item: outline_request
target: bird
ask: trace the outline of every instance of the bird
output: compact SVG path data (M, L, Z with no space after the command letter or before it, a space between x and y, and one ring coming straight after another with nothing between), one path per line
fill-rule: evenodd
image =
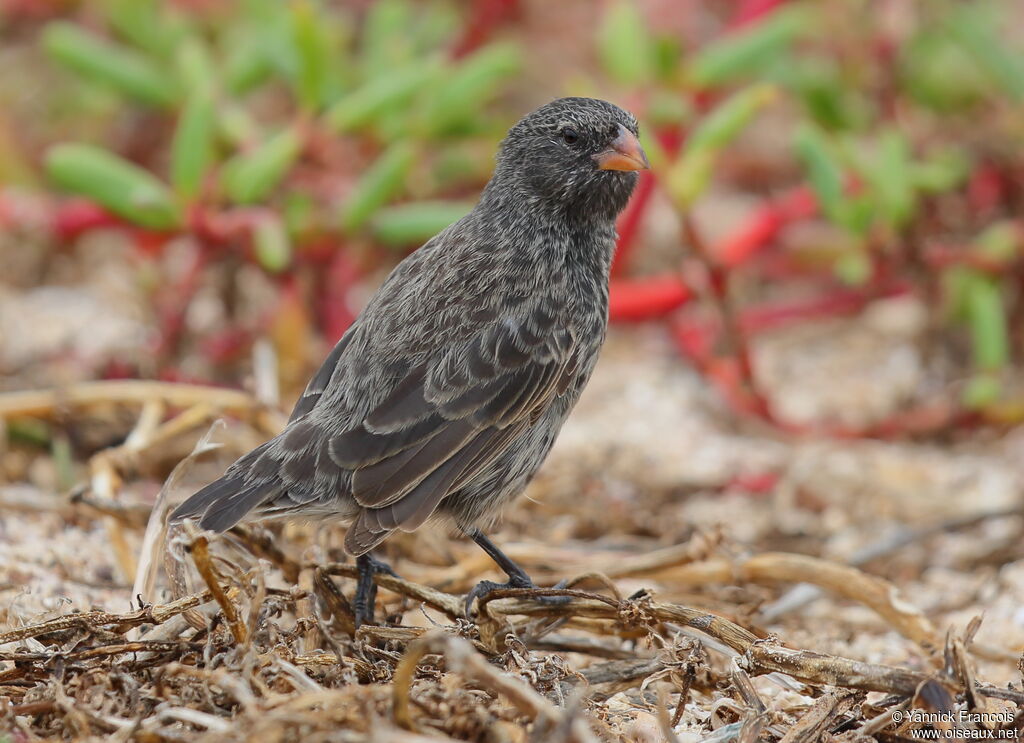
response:
M638 120L623 108L599 99L566 96L542 105L512 126L498 148L493 174L472 211L412 252L396 266L311 378L281 433L233 462L220 478L196 492L173 512L171 522L197 517L200 528L223 532L244 519L332 519L348 525L343 545L358 565L354 609L357 626L373 619L377 573L392 571L371 552L395 531L411 532L430 520L456 527L476 542L508 576L508 582L480 581L465 598L467 615L474 601L498 588L535 588L530 576L485 535L505 505L522 492L542 464L593 371L607 332L610 270L616 243L616 220L649 162L639 140Z

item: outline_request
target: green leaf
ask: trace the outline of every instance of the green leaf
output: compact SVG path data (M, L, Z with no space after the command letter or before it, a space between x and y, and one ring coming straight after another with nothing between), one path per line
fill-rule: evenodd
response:
M836 276L845 284L853 286L863 286L871 276L871 262L866 252L860 249L845 250L839 257L834 267Z
M617 82L626 85L638 85L649 83L654 77L657 64L656 54L657 48L646 27L643 17L635 3L622 0L611 5L606 12L598 34L597 44L603 66Z
M183 89L193 95L197 92L201 91L207 94L212 94L216 87L215 83L218 71L215 67L207 47L198 38L192 37L183 42L177 51L176 62Z
M382 153L357 183L348 198L342 211L341 224L348 231L355 230L364 224L378 208L385 204L404 190L405 181L414 161L415 151L409 142L398 142Z
M993 279L974 273L965 295L968 325L972 338L972 351L975 367L983 371L995 371L1005 367L1009 359L1009 341L1005 309L997 283Z
M432 135L444 135L464 129L469 123L479 119L481 109L500 92L501 83L519 69L521 61L518 49L510 44L495 44L483 48L460 62L428 99L424 120L427 132Z
M952 112L968 108L982 101L991 88L987 74L974 56L943 29L930 31L920 34L905 46L900 69L901 87L906 90L918 101L940 112Z
M326 121L332 130L341 133L356 130L396 111L402 111L408 102L440 70L436 60L419 61L412 65L394 70L391 74L374 78L337 102L326 112Z
M464 24L463 15L458 7L449 3L420 3L418 14L407 32L411 38L411 44L414 51L414 56L418 58L442 48L449 48L457 38Z
M162 11L162 4L157 0L113 0L108 2L109 8L107 14L110 24L119 35L148 52L164 58L169 57L187 29L180 19Z
M961 399L966 408L976 410L987 408L998 401L1002 393L1002 386L998 378L989 373L978 373L970 378L964 388Z
M44 47L51 56L86 77L109 86L139 101L155 106L169 106L175 101L177 93L169 75L147 58L136 52L93 35L68 22L56 22L48 25L43 36Z
M685 97L679 95L677 91L660 88L656 88L651 91L647 106L646 115L647 121L657 129L669 127L677 127L683 124L688 124L694 116L694 109L690 101Z
M260 135L260 129L250 112L243 106L229 100L217 106L217 130L220 137L238 148L250 142L256 141Z
M1021 254L1022 242L1022 230L1015 220L1002 220L990 224L975 240L972 246L972 251L984 259L1002 264L1006 264L1014 260Z
M835 58L814 54L799 54L779 67L780 83L797 94L816 123L828 130L856 129L869 122L871 114L871 105L857 85L851 84L844 78L843 69Z
M362 28L361 61L364 75L369 78L388 74L395 66L411 61L412 49L409 39L414 19L410 3L405 0L379 0L370 5Z
M960 323L966 323L968 316L968 293L975 274L974 270L961 266L954 265L941 273L940 278L942 286L945 312L951 320Z
M705 189L710 181L714 165L718 154L711 150L697 150L681 158L674 164L669 172L667 181L669 192L677 205L684 209L692 205Z
M294 128L289 128L282 131L257 147L234 156L225 164L222 175L222 182L229 199L237 204L249 204L263 200L277 187L300 153L301 141L298 131Z
M425 201L380 209L372 220L372 230L374 237L384 243L392 245L402 245L417 244L424 242L467 214L473 205L463 202Z
M747 75L754 75L774 58L783 53L794 37L809 26L809 16L804 10L796 8L776 11L767 18L742 30L725 35L722 39L705 46L692 61L689 72L689 79L698 87L711 88Z
M254 253L258 263L267 271L271 273L279 273L287 268L291 264L292 254L292 246L286 230L280 219L273 213L258 221L253 234L253 243Z
M234 31L229 38L226 59L224 63L224 80L227 90L236 95L243 95L267 80L273 72L274 66L266 50L261 43L261 36L248 27Z
M750 87L738 92L720 104L698 125L688 140L683 153L668 173L669 191L676 203L685 208L692 204L707 186L719 153L734 140L753 119L758 112L776 98L777 92L773 86L763 84Z
M777 99L777 90L774 86L766 84L757 84L739 91L721 103L701 121L687 141L686 151L694 151L707 149L719 151L731 143L763 108Z
M1011 52L1007 45L999 36L990 19L973 4L969 4L953 14L947 26L948 32L977 62L1000 87L1007 94L1015 101L1024 100L1024 61L1017 52Z
M913 163L911 167L910 177L915 188L921 191L929 193L942 193L960 186L966 179L971 170L970 160L961 150L942 150L931 156L926 161Z
M916 196L910 171L911 161L909 144L901 132L890 129L881 134L876 154L872 161L866 162L860 170L871 186L876 198L876 203L886 221L896 227L902 227L911 219L916 206Z
M51 148L46 154L46 166L49 176L61 187L90 199L128 220L150 229L167 230L179 224L180 216L169 189L150 173L102 149L82 144L61 144Z
M188 98L180 116L171 147L171 182L177 192L185 198L193 198L198 195L204 178L212 162L216 119L213 100L209 93L201 89L196 89Z
M298 68L293 82L298 98L304 109L311 111L319 110L329 94L331 69L336 64L325 18L322 11L318 12L319 7L308 0L299 0L291 5L292 37L298 60Z
M798 130L795 139L795 146L797 155L807 170L810 181L824 212L834 221L840 221L843 201L843 171L828 140L818 128L804 123Z

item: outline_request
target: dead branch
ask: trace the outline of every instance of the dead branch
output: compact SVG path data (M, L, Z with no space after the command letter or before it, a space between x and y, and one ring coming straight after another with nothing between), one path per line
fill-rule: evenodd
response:
M721 559L680 566L655 574L653 578L677 584L704 585L714 582L731 583L773 583L782 582L809 583L820 587L834 594L869 607L900 633L930 653L936 652L942 643L933 625L918 609L900 595L899 590L890 582L852 567L804 555L784 553L763 553L737 563Z
M218 410L254 416L262 429L276 433L283 427L284 420L281 413L268 410L251 395L242 391L209 386L142 380L115 380L109 381L80 382L59 389L19 391L0 394L0 420L21 417L51 417L58 409L70 407L89 407L113 403L141 405L153 400L159 400L171 406L185 408L203 404L211 405Z
M247 635L246 626L241 620L233 604L226 594L220 584L221 579L216 570L210 558L207 539L203 536L199 536L193 541L190 550L195 566L207 585L209 591L220 607L237 644L241 645L246 642Z
M113 627L118 631L145 624L161 624L172 617L199 606L211 600L209 590L198 594L190 595L161 606L147 606L137 611L123 614L116 614L100 611L84 612L60 616L46 621L22 627L0 634L0 646L13 642L70 629L79 628L90 630L102 627Z

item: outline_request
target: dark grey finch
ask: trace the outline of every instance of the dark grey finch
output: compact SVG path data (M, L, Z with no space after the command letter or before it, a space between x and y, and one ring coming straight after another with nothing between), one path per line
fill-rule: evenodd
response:
M532 586L528 576L482 535L477 526L493 521L503 505L519 494L537 471L590 376L606 333L609 271L615 244L615 221L648 163L638 141L636 118L608 102L584 98L562 98L543 106L516 123L500 146L495 172L474 209L399 263L309 383L282 433L235 461L221 478L196 493L173 513L173 520L199 515L199 526L221 532L247 517L336 518L350 523L344 545L361 566L356 610L372 612L372 572L386 568L368 554L395 530L412 531L431 518L452 522L476 540L510 576L506 586ZM470 594L469 601L498 586L485 581Z

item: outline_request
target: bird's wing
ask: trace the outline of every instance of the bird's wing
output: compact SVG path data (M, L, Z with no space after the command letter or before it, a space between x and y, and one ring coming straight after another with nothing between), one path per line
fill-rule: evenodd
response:
M395 528L414 529L429 517L443 497L473 478L539 418L557 396L564 393L574 378L575 338L559 321L560 312L539 304L518 320L496 319L467 339L451 343L411 370L355 428L328 438L327 451L333 464L352 472L351 495L362 510L345 543L356 555L365 552ZM307 442L320 438L319 422L312 417L294 424L292 432L282 441L292 472L317 466ZM310 461L302 463L303 451Z
M504 430L523 420L535 420L567 383L566 370L573 355L575 341L568 330L554 327L557 315L538 308L522 321L503 320L494 322L464 342L453 343L410 371L356 428L332 437L329 450L332 460L345 469L353 470L353 497L363 507L382 507L400 498L438 466L487 429Z

